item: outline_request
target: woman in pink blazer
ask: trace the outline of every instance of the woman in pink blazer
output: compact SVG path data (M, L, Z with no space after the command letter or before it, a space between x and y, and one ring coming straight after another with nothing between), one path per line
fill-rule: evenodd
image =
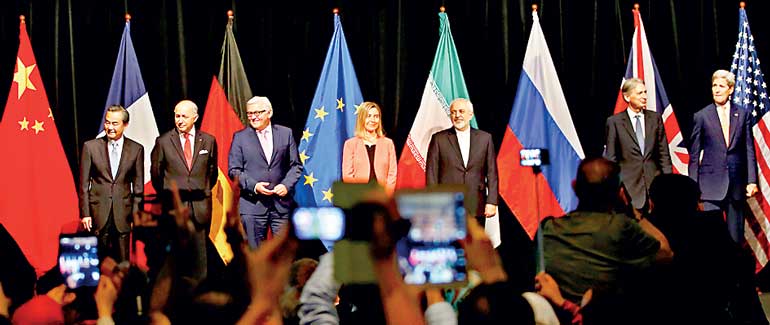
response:
M383 186L388 194L392 194L395 188L397 172L397 162L394 144L392 140L384 136L381 120L381 110L377 103L371 102L363 102L356 123L355 136L347 140L344 144L342 164L342 178L345 183L365 183L375 181Z

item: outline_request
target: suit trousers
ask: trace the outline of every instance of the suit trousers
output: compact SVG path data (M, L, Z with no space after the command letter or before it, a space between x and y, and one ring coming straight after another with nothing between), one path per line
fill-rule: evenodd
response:
M741 244L745 241L744 232L744 212L746 205L745 200L733 200L728 194L728 197L720 201L704 201L704 211L714 211L718 210L723 212L726 218L726 222L729 234L736 243Z
M130 241L129 232L123 233L118 231L115 225L113 213L112 210L104 227L96 232L96 235L98 239L98 254L101 261L108 256L113 258L118 263L129 260Z
M208 254L207 250L209 249L207 244L208 240L208 236L210 228L210 224L201 224L196 221L196 219L191 217L190 219L194 226L194 231L191 235L191 240L190 247L192 250L188 253L190 254L189 261L193 262L190 268L191 272L190 276L195 279L200 280L206 279L208 276ZM188 199L185 203L190 210L191 216L195 213L193 201Z
M256 248L267 239L267 229L269 227L274 237L281 231L288 221L288 214L281 214L276 211L274 207L270 207L265 214L261 215L245 214L241 214L242 222L248 238L249 244L252 248Z

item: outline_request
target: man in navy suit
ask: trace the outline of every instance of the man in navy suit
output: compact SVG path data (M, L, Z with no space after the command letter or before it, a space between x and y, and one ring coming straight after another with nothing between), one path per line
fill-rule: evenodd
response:
M732 238L738 243L742 243L744 239L744 225L743 212L746 198L757 194L757 169L751 123L750 111L736 105L731 105L730 99L735 83L735 75L725 70L717 70L712 76L712 95L714 102L694 114L694 124L691 137L691 145L689 167L689 176L699 183L705 210L720 210L726 214L728 230Z
M605 158L619 164L621 180L638 214L647 209L648 192L654 178L661 174L668 174L672 172L672 165L662 118L659 113L647 109L647 90L643 81L637 78L632 78L625 81L622 86L623 99L629 104L627 109L608 118L606 122L606 139Z
M297 147L291 129L283 126L270 124L273 111L270 101L265 97L254 96L247 103L247 115L250 126L234 134L229 154L229 163L228 174L233 178L238 177L241 190L239 209L249 243L252 247L256 247L266 239L268 226L273 234L277 234L288 221L288 216L295 204L293 200L293 189L302 172L302 166L299 161Z

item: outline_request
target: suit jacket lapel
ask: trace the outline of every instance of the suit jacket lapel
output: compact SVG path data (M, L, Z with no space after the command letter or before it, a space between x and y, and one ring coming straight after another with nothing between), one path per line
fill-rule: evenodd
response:
M449 131L449 141L453 148L457 158L459 159L460 165L461 166L465 167L463 163L463 160L458 141L456 129L452 128L450 133Z
M637 146L637 150L643 155L643 153L641 153L641 150L634 131L634 126L633 128L632 122L627 112L624 111L621 116L622 122L622 123L628 134L628 135Z
M269 163L268 162L268 166L271 166L276 159L277 151L277 143L279 143L278 138L279 135L275 126L271 124L272 144L272 148L271 159Z
M196 129L195 144L193 148L192 157L191 167L190 170L192 170L195 165L196 162L199 155L198 153L202 150L204 149L203 146L203 140L201 131Z
M171 138L170 140L172 143L178 154L180 159L181 159L182 163L186 165L186 161L184 155L181 143L179 130L175 128L173 133L171 134Z
M475 161L472 159L475 157L480 157L481 155L474 154L476 150L477 152L481 146L476 144L478 139L478 134L476 129L472 128L470 128L469 154L468 161L466 168L470 168L473 164Z
M109 139L105 136L99 139L103 140L102 141L101 148L97 153L102 161L105 162L105 168L107 176L113 183L114 181L112 176L111 163L109 157Z
M645 146L645 151L642 156L646 156L647 152L650 152L654 145L656 136L655 135L655 130L658 128L657 121L655 114L651 111L647 111L645 108L644 112L645 124L645 132L644 136Z
M121 155L118 164L118 169L116 173L115 172L116 177L114 178L118 179L121 174L127 167L126 167L128 163L126 160L128 159L129 155L128 153L129 149L129 142L124 139L123 145L121 151Z
M738 109L735 105L731 105L730 112L729 111L730 116L729 117L730 121L729 128L729 135L728 137L729 141L726 145L728 149L731 147L734 142L734 139L738 125L739 121L739 114Z
M257 146L256 150L262 158L266 165L268 164L267 161L266 157L262 148L261 142L256 130L254 128L250 127L249 126L251 136L256 140ZM275 138L275 134L273 132L273 138Z
M707 112L708 116L707 121L710 121L712 129L717 130L719 137L723 140L718 143L724 143L726 149L729 144L725 143L724 137L722 131L721 124L717 110L716 106L714 104L710 104L706 112Z

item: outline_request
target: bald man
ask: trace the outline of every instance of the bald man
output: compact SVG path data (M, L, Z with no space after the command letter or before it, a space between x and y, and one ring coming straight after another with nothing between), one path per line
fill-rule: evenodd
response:
M197 270L202 279L206 276L206 239L210 227L212 203L211 192L217 181L218 170L217 159L217 144L215 139L212 135L196 130L195 123L199 118L197 105L189 100L182 100L174 108L176 128L158 137L151 154L151 178L153 186L161 199L164 213L173 209L173 201L170 193L172 180L176 181L182 201L190 208L190 217L195 227L194 242L197 252L201 254L202 270Z

